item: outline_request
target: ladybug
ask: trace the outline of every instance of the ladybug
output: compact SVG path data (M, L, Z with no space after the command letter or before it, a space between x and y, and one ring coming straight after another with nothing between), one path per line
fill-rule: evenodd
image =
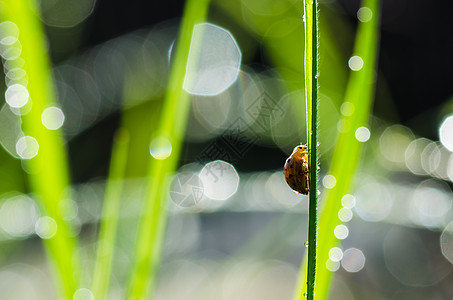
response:
M301 194L308 195L309 191L309 168L308 159L309 155L307 146L302 144L295 147L292 153L285 163L284 168L284 173L285 179L287 183L292 189Z

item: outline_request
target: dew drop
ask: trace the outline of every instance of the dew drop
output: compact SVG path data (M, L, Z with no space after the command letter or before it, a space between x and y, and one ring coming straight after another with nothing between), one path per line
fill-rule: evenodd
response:
M306 291L304 294L304 298L305 296L307 299L308 295Z
M303 22L305 22L305 15L303 15L302 18Z
M304 244L305 247L308 247L309 243L307 240Z

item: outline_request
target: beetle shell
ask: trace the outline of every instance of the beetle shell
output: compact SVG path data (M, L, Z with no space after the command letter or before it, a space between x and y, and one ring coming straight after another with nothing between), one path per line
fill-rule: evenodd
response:
M285 179L287 183L292 189L301 194L308 195L309 191L309 175L308 152L308 147L305 145L300 145L295 147L292 153L285 163L284 168L284 173Z

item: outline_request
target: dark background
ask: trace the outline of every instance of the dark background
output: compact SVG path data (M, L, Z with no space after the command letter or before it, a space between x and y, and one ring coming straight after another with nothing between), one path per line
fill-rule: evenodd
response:
M378 66L378 77L374 107L374 115L389 122L407 125L416 135L435 140L439 138L437 132L440 121L439 108L450 99L452 86L450 74L453 67L453 60L450 55L453 51L453 19L450 14L453 9L453 1L438 1L434 4L428 5L423 0L382 1L381 33ZM165 2L132 0L127 3L117 0L98 0L92 13L85 21L73 28L46 27L50 43L52 59L55 64L61 63L77 53L114 38L141 28L150 28L164 21L181 17L184 5L182 0ZM73 163L86 158L76 157L81 153L80 149L102 135L102 140L97 140L98 154L89 164L90 170L75 170L74 181L83 181L91 177L106 175L109 159L105 154L109 151L114 130L118 125L119 115L113 114L77 137L70 142L70 155ZM337 1L321 1L321 10L326 9L322 3L326 2L336 8L348 18L353 26L357 25L356 13L362 2L357 0L337 0ZM241 170L251 170L263 164L256 164L265 155L280 155L283 160L285 155L277 150L268 149L254 145L251 153L265 152L262 156L250 155L237 166ZM253 58L245 63L249 65L267 65L266 58L258 50ZM186 148L185 152L200 151L198 146ZM75 31L80 37L76 45L72 42ZM210 12L215 12L215 3ZM274 168L279 166L262 166ZM353 47L349 43L346 48Z

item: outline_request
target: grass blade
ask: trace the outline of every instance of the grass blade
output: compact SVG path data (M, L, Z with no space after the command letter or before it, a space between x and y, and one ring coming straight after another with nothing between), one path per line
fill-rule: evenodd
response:
M107 181L100 228L93 279L92 290L95 299L107 299L109 283L110 282L112 261L114 253L114 249L119 213L121 196L123 188L124 173L126 168L129 140L129 135L126 130L120 129L117 134L114 142L112 155L109 174Z
M303 292L300 296L312 300L314 297L314 293L316 273L317 245L317 204L318 162L318 36L317 23L318 19L317 0L304 0L304 7L305 35L305 88L307 116L308 148L310 154L309 159L309 166L310 170L309 179L310 184L309 191L309 214L308 237L308 257L307 280L307 293Z
M162 160L152 159L148 173L149 180L145 202L144 212L139 223L138 235L134 265L131 272L131 278L127 294L127 299L146 299L147 289L152 291L157 267L161 251L166 221L166 206L168 185L170 176L177 166L185 131L189 107L189 95L182 90L188 56L194 25L205 21L209 5L209 0L188 0L185 8L168 85L162 110L160 122L154 136L169 141L172 148L171 156Z
M341 223L338 217L338 212L341 207L341 198L349 192L362 149L362 143L356 139L356 130L367 125L373 99L375 70L377 52L379 9L377 0L363 0L363 6L371 9L372 17L369 21L360 23L357 33L353 56L359 56L363 61L363 66L360 70L351 72L346 91L345 98L353 108L353 113L342 116L341 122L347 125L346 129L339 133L336 146L332 157L330 169L328 173L336 178L336 186L324 194L323 201L323 208L319 220L318 251L317 256L318 260L317 275L315 283L316 299L327 299L331 280L333 273L326 268L330 249L339 243L334 234L335 227ZM298 285L301 288L306 279L302 271Z
M51 262L55 280L60 293L65 299L72 299L78 285L76 268L79 264L77 256L77 242L74 236L72 228L64 219L60 208L64 201L71 196L68 194L69 182L69 176L65 144L60 130L49 130L43 124L41 118L43 110L51 106L57 106L50 68L50 64L42 26L36 14L39 10L35 1L23 0L0 1L1 15L5 20L15 23L19 30L18 42L21 47L20 57L26 62L22 67L28 77L27 89L32 103L30 111L21 116L24 134L33 138L39 146L37 155L25 161L28 170L31 192L35 195L41 210L41 214L50 218L44 219L49 223L44 225L56 225L56 233L44 240L48 256ZM10 61L14 66L15 61L12 57Z

